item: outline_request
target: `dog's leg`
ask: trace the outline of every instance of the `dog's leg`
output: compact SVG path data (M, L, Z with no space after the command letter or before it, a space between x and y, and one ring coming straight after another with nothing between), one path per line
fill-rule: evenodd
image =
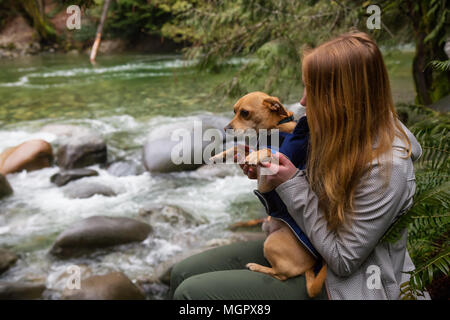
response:
M235 156L241 153L243 155L240 157L246 157L250 152L250 150L248 146L241 145L237 145L222 152L210 158L209 161L212 163L228 163L228 161L232 162L236 162L234 159ZM238 161L239 163L239 159L237 159Z
M253 227L261 224L266 220L263 218L260 219L254 219L246 221L242 221L234 223L234 224L229 227L230 230L234 230L238 228Z
M266 274L271 276L279 280L283 281L287 279L287 277L286 276L277 274L275 270L272 268L267 267L254 263L248 263L246 266L249 270Z
M327 269L326 265L323 265L316 277L314 273L314 268L309 269L305 272L306 282L306 286L308 295L312 298L318 295L320 292L325 281L326 277Z
M248 164L253 165L257 165L264 161L264 160L268 160L272 157L272 153L270 149L260 149L262 150L255 151L249 154L245 159L245 163Z

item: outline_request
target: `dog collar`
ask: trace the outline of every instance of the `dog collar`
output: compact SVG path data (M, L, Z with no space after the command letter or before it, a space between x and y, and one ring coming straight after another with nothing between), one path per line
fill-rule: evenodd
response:
M279 125L289 122L294 121L294 116L292 115L290 116L285 118L279 121L277 125Z

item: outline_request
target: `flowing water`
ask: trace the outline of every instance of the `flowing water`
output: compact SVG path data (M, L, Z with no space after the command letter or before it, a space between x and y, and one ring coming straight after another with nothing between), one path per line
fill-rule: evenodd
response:
M226 228L232 222L260 216L261 209L252 193L256 183L243 176L237 168L233 168L226 177L203 174L195 171L166 174L153 174L146 172L131 176L116 177L103 168L92 166L100 175L84 179L109 185L118 195L114 197L95 196L87 199L67 199L59 187L50 182L50 177L60 170L56 167L7 175L14 190L13 195L0 201L0 247L6 247L19 254L20 258L12 268L0 276L0 281L44 281L48 288L46 298L58 298L66 280L64 276L68 266L75 264L82 267L83 277L115 271L122 271L132 280L151 278L157 266L174 256L215 240L228 239L233 233ZM196 72L192 65L178 56L164 55L122 55L99 57L98 66L92 67L84 56L52 55L0 61L0 152L6 148L34 138L41 138L53 143L58 137L39 131L46 124L74 124L88 127L103 135L108 145L108 161L125 160L140 163L143 145L150 131L167 127L174 123L192 121L205 114L231 117L232 100L212 96L213 89L224 81L232 78L232 70L218 74ZM59 260L49 256L48 251L58 234L76 221L94 215L102 215L135 218L152 224L153 232L144 242L116 247L76 259ZM409 67L411 58L410 53L397 53L387 57L395 100L410 102L414 99ZM149 205L169 205L179 207L189 215L189 221L182 223L154 220L139 214L139 209ZM235 60L230 64L238 64L243 61ZM157 299L163 295L155 293Z

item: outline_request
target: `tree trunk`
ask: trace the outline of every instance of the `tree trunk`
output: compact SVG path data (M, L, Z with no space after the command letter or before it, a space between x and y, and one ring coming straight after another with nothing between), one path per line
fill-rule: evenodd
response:
M433 70L429 63L434 60L446 60L446 55L444 49L444 43L441 41L445 35L445 26L436 32L432 38L426 39L433 31L442 17L442 10L435 10L430 16L430 2L423 0L416 3L413 1L408 1L408 13L412 21L412 25L416 46L416 50L413 62L413 75L416 92L416 103L424 105L429 105L449 94L450 90L450 73ZM445 11L445 7L440 9Z
M105 0L101 17L100 22L97 29L96 38L94 42L93 46L91 50L90 59L91 63L95 64L95 61L98 49L100 45L104 24L107 16L107 13L110 3L111 0Z
M415 55L413 61L413 76L417 95L416 99L416 103L423 105L430 105L432 102L429 90L430 90L432 79L431 68L426 68L427 63L426 59L427 55L425 51L425 46L423 42L425 36L422 32L416 40L416 50Z
M47 41L51 41L55 40L56 36L56 32L48 23L45 17L45 13L40 11L44 9L44 7L39 5L36 0L23 0L20 2L25 12L31 20L34 28L40 36L42 40Z

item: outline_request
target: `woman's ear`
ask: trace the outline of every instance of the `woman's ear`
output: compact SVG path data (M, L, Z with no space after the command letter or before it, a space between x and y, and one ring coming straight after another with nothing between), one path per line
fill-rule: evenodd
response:
M263 100L263 105L273 111L277 112L278 114L288 116L288 113L286 109L277 97L268 97Z

